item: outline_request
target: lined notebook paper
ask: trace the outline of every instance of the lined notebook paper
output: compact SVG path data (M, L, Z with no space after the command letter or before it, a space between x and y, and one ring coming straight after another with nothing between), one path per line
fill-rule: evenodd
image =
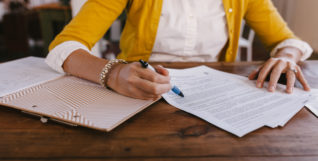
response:
M26 88L55 79L62 76L64 75L54 71L46 64L45 63L43 58L32 57L28 57L26 58L20 59L0 64L0 97L20 90Z

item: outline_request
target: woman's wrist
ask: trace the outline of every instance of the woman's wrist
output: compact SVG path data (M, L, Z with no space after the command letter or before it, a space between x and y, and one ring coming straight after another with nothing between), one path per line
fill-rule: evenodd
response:
M114 59L107 62L107 63L102 70L100 74L99 79L101 85L106 88L108 87L108 81L111 76L112 76L111 73L115 73L113 72L112 71L116 69L116 65L117 66L120 64L126 64L128 63L124 60L120 59ZM116 73L116 70L115 72Z
M302 52L297 48L293 47L285 47L281 49L277 51L277 52L274 57L275 58L282 58L287 59L296 63L299 62L302 56Z
M63 64L63 68L65 72L78 77L97 83L99 83L99 76L100 72L105 65L106 63L107 65L108 60L96 57L92 55L86 51L81 49L78 49L70 54L64 62Z

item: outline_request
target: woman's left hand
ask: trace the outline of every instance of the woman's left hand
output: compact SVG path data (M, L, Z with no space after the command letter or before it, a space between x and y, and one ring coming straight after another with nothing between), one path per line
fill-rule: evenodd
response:
M310 88L302 72L300 67L297 64L301 57L301 51L296 48L292 47L286 47L281 49L276 53L275 57L273 57L268 60L261 66L257 69L251 72L250 76L249 74L249 79L252 80L256 78L257 76L256 87L261 88L263 87L264 83L265 80L268 75L270 75L270 80L268 84L268 91L273 92L275 91L277 84L278 81L282 73L286 73L287 84L286 85L286 92L288 93L292 93L296 79L298 79L306 91L310 91Z

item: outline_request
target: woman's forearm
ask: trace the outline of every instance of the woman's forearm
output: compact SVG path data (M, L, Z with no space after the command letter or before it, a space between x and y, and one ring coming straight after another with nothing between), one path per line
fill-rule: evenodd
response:
M167 92L171 89L170 80L169 74L167 70L159 66L155 66L156 72L149 69L142 68L139 62L134 62L127 64L120 64L113 66L109 75L107 86L111 88L115 91L123 95L130 97L141 99L158 99L162 94ZM99 83L99 77L102 70L106 64L107 64L108 60L99 58L94 56L90 54L84 50L80 49L71 53L64 62L63 67L64 71L72 75L88 80Z
M99 83L99 75L102 69L108 61L105 59L99 58L92 55L86 51L81 49L77 49L79 50L76 50L68 56L63 65L63 68L65 72L78 77L95 82L95 83Z

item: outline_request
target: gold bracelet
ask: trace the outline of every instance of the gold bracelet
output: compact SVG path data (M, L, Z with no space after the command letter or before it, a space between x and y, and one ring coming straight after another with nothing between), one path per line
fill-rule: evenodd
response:
M114 59L109 61L107 61L109 62L105 65L100 74L99 81L100 79L100 83L103 87L108 88L107 83L108 77L109 79L109 74L111 70L111 68L115 65L119 63L122 63L127 64L127 62L125 60L121 59Z

